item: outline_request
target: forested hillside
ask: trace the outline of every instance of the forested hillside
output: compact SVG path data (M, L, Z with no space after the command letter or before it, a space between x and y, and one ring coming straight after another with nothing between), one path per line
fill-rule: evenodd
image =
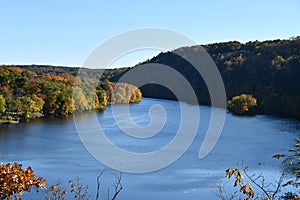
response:
M288 40L258 41L247 42L243 44L236 41L204 45L202 46L209 54L217 66L224 82L227 98L229 100L236 96L243 94L250 94L257 99L257 105L256 112L263 114L269 114L300 119L300 36ZM2 66L0 72L1 92L0 101L4 97L6 104L6 110L10 112L23 110L17 106L19 101L26 102L24 99L17 99L24 96L29 97L34 101L39 101L40 97L44 102L42 107L42 113L47 114L58 115L70 113L70 105L72 82L77 73L79 68L61 67L33 65ZM196 71L192 65L180 56L175 53L178 52L183 53L188 52L197 55L201 46L193 46L180 48L170 52L161 53L153 58L133 67L138 67L143 64L154 63L160 63L171 67L179 72L189 81L197 95L199 104L210 105L210 98L207 88L200 74ZM80 73L84 73L89 77L94 77L94 80L100 80L104 83L97 90L96 94L99 101L99 106L107 105L101 101L109 100L108 102L112 100L109 90L115 86L113 82L117 82L122 75L132 68L127 68L109 69L105 70L101 69L82 69ZM167 89L156 84L149 84L140 88L144 97L150 97L168 99L176 99L172 92ZM125 94L129 89L114 90L119 92L118 97L126 96L125 100L119 100L119 102L135 102L140 100L140 92L136 93L138 99L131 101L129 96ZM93 108L92 103L84 103L82 107L75 108L75 110L83 110ZM47 100L46 96L54 97L54 100ZM51 94L51 91L60 91L56 94ZM81 87L85 90L89 90L88 86ZM132 90L139 91L136 87ZM111 82L103 81L108 79ZM41 109L37 109L39 113Z
M262 41L264 42L254 41L243 44L236 41L203 45L204 49L208 52L216 64L224 81L228 101L234 96L242 94L251 94L257 98L258 107L257 112L265 114L271 114L300 119L300 36L287 40ZM209 95L206 86L201 77L186 60L173 52L180 51L184 53L186 51L196 53L201 48L198 46L194 46L177 49L172 52L161 53L155 57L143 63L158 63L167 65L177 70L188 79L197 94L200 104L210 104ZM154 84L150 84L141 88L143 96L159 98L175 99L174 95L167 89ZM110 80L117 81L123 72L117 73L115 71L114 76L110 76Z
M79 112L96 109L103 110L107 104L124 103L138 103L141 99L141 93L139 89L132 85L124 83L116 84L107 80L99 82L97 79L93 78L77 81L75 85L75 76L73 75L74 69L70 68L60 68L41 66L41 68L34 66L36 70L33 71L26 69L15 66L0 66L0 118L5 119L17 119L32 118L47 115L62 116L71 114L74 112ZM43 71L42 69L48 69L48 72Z

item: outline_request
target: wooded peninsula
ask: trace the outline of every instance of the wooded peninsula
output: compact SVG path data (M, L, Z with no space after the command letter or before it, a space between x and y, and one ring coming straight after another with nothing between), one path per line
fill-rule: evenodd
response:
M24 69L28 67L12 66L1 66L0 71L0 123L17 123L21 120L44 116L65 116L73 114L73 112L81 112L93 110L104 110L107 105L126 103L137 103L142 99L141 91L136 87L130 84L122 83L113 83L107 80L99 81L92 77L82 80L77 78L70 73L66 73L62 74L50 72L40 72L37 70ZM56 67L48 67L42 66L42 68L46 68L50 70L52 68L56 69ZM63 69L67 71L68 67Z

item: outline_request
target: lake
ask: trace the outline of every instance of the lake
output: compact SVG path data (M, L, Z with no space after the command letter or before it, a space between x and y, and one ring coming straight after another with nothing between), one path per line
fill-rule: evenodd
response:
M206 106L195 106L184 104L188 109L200 109L200 123L196 136L191 145L181 157L169 166L153 172L145 173L122 173L122 179L123 189L117 199L143 199L147 200L154 199L217 199L213 191L216 191L215 185L219 181L226 183L225 170L230 167L241 167L242 162L249 167L249 173L263 173L270 181L278 178L280 174L280 161L271 157L276 153L285 153L294 143L294 138L299 136L300 122L291 120L259 115L252 117L238 117L227 113L223 131L213 150L204 159L199 159L198 154L211 117L211 108ZM88 185L90 195L94 200L96 187L96 176L104 169L101 186L103 194L102 199L106 197L108 186L112 192L111 186L117 171L106 166L93 157L85 147L79 138L73 118L65 119L47 119L35 119L32 122L0 127L0 162L12 162L16 161L32 167L37 175L45 177L50 185L55 183L58 178L63 182L79 177L83 185ZM131 117L137 125L147 127L151 120L148 114L150 108L154 105L164 107L164 114L154 115L158 121L165 121L159 117L167 116L162 129L157 135L147 138L135 138L124 133L116 124L114 117L118 117L118 112L112 112L112 108L108 107L104 112L98 113L96 115L103 131L113 144L128 151L142 153L154 151L163 147L169 143L176 134L181 119L180 104L174 101L143 98L142 103L129 106ZM86 113L76 117L88 122L92 114ZM26 199L35 199L36 197L25 195ZM129 119L124 118L122 122L125 126ZM116 105L121 109L126 105Z

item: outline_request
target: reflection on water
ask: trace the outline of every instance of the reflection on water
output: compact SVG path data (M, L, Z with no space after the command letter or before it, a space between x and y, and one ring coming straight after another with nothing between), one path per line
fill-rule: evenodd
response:
M250 117L239 117L228 114L222 134L217 144L211 153L201 161L197 156L210 119L210 107L200 106L200 117L201 121L197 135L192 145L184 155L169 167L155 172L144 174L123 174L123 182L124 188L120 194L120 199L194 199L198 198L209 199L216 198L212 192L213 187L218 179L224 180L224 170L229 167L235 167L243 161L253 172L262 172L273 178L279 174L280 168L280 161L271 158L274 153L284 153L294 143L293 138L297 137L300 125L297 121L262 116ZM80 141L72 118L66 119L44 118L46 119L37 119L32 122L9 126L0 126L0 162L11 162L16 161L32 166L36 173L45 177L50 183L54 183L58 179L69 180L77 176L81 177L83 184L88 184L93 198L95 192L97 176L102 169L106 168L102 182L102 188L110 187L114 177L113 170L107 168L91 156ZM140 104L130 106L131 117L139 126L147 126L151 120L148 114L150 107L155 104L163 106L167 115L165 126L157 135L146 139L132 137L122 132L116 125L110 108L108 107L105 112L96 114L104 131L113 143L120 147L129 151L140 152L147 152L159 149L169 143L176 133L180 120L180 110L178 102L173 101L149 99L145 98ZM90 114L83 114L81 118L88 118ZM127 118L122 123L126 124Z

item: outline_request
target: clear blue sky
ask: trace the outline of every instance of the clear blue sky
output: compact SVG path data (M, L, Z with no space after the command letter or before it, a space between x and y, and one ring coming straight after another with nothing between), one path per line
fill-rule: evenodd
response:
M6 1L2 0L0 4L1 11L0 16L0 64L43 64L77 66L81 66L90 52L102 42L118 33L134 29L148 27L156 27L174 30L188 36L200 44L204 44L224 41L235 40L246 42L251 40L282 39L287 39L292 36L300 35L300 0L228 0L224 1L220 0L195 1L159 0L143 1L139 0L125 1L96 1L56 0L47 1L33 0ZM139 55L133 62L139 61L145 57ZM120 65L127 64L125 60Z

